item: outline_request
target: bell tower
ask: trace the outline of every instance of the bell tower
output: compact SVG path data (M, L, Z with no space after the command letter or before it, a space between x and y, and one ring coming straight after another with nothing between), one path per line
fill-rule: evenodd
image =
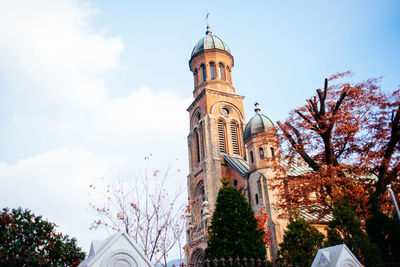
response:
M188 108L190 121L188 138L189 164L189 174L187 178L187 183L189 200L187 220L187 261L193 263L203 258L207 240L206 228L215 205L218 190L222 185L220 181L220 177L232 177L224 160L224 154L233 157L246 157L246 151L243 136L245 123L242 101L244 97L235 93L235 89L232 83L232 76L231 72L234 65L234 59L225 43L218 37L212 34L208 25L206 35L198 41L192 52L189 62L189 66L194 78L194 88L193 92L194 100ZM236 179L230 183L235 186L242 187L246 185L246 180Z

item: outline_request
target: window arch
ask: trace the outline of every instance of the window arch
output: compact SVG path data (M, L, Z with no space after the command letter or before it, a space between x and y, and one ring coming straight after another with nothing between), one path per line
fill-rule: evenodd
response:
M200 122L199 129L200 135L199 133L200 141L200 149L201 153L200 154L202 160L205 156L204 145L204 137L203 122Z
M205 81L206 81L207 77L206 72L206 68L204 64L203 63L200 67L202 71L202 80Z
M201 118L201 114L202 113L198 112L196 114L196 122L199 122Z
M221 80L226 80L225 69L224 65L221 63L219 65L219 72L220 76L219 76Z
M195 196L200 198L203 203L206 199L205 197L204 182L202 179L201 181L199 181L196 187L195 192Z
M218 120L218 127L219 145L219 149L221 153L226 153L226 146L225 129L225 124L222 120Z
M254 163L254 158L253 151L250 151L250 163Z
M238 180L236 179L234 179L233 181L233 185L236 189L238 185Z
M259 150L259 154L261 159L264 159L264 151L262 147L260 147Z
M227 77L229 82L232 83L231 71L229 67L227 67Z
M195 132L195 145L196 159L195 157L196 163L200 162L200 137L198 131L198 129L196 129Z
M210 69L211 79L215 79L216 77L216 70L215 65L212 61L210 64Z
M195 68L194 75L194 81L196 87L198 84L198 72L197 68Z
M239 150L239 143L237 131L237 124L235 122L231 122L230 126L231 130L232 143L233 153L239 155L240 155Z

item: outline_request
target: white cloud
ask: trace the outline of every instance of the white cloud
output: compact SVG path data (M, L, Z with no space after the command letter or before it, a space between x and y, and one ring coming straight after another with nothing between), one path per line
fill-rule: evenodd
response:
M30 208L34 212L60 225L60 230L78 238L79 244L88 250L91 239L102 239L101 233L88 231L92 216L88 209L88 186L101 176L114 177L121 166L132 165L132 161L152 152L163 159L154 164L169 162L177 154L186 155L185 139L187 131L188 119L185 110L191 101L170 90L157 92L149 88L143 87L124 97L110 98L104 85L104 73L117 70L123 47L122 39L118 37L107 37L96 32L86 20L95 11L92 7L73 0L46 0L28 1L0 2L0 81L7 80L8 87L0 91L0 105L6 107L8 122L0 122L0 128L7 129L12 133L9 148L19 150L25 143L32 149L21 156L15 163L0 162L0 200L2 206ZM184 171L186 164L185 158L179 158L178 166L181 170L176 182L185 184ZM0 138L8 138L0 132Z
M94 233L90 233L88 229L92 215L88 210L88 197L89 185L95 183L99 177L106 176L111 176L123 165L124 161L117 158L108 158L97 155L78 147L64 147L64 148L39 154L39 155L19 161L12 165L0 163L0 182L2 185L0 189L0 201L3 207L19 207L28 208L38 215L42 215L60 226L59 231L63 231L69 235L77 237L80 245L87 250Z
M35 100L39 99L42 104L48 102L59 105L64 104L74 105L85 108L92 108L103 102L107 95L101 75L118 66L119 57L123 50L122 40L118 37L107 38L100 34L96 33L86 21L89 15L93 13L94 9L87 5L79 4L75 1L63 0L54 1L50 0L28 1L20 1L3 1L0 5L0 69L6 78L18 85L19 93L23 93Z
M97 124L105 124L108 129L116 129L121 130L130 134L135 133L147 133L153 131L159 131L173 133L179 133L186 132L187 128L187 115L184 111L190 103L190 99L185 99L176 94L172 91L163 91L157 94L147 87L143 87L126 97L113 99L107 103L104 108L98 111L95 115L93 121Z

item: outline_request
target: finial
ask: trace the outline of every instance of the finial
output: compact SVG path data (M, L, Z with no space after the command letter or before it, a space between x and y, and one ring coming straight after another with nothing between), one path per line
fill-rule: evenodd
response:
M259 104L257 101L254 105L255 107L255 109L254 109L257 115L260 111Z
M205 20L207 21L207 28L206 35L211 35L212 33L212 31L210 29L209 22L208 18L210 13L207 11Z

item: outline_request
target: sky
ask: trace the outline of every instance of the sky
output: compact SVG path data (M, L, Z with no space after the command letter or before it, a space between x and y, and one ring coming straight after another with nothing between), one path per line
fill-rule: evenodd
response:
M391 92L400 87L400 2L396 0L376 1L223 1L177 1L25 0L1 0L0 8L0 207L24 207L56 223L61 231L76 238L85 251L89 250L91 240L107 238L107 233L89 231L90 222L95 218L88 205L90 201L89 186L97 183L101 177L114 181L124 173L137 169L156 169L172 167L175 171L171 176L174 185L186 186L186 177L188 173L187 140L189 122L186 110L193 99L193 77L188 64L193 47L205 34L206 27L205 16L208 11L211 30L227 44L234 58L232 77L236 93L245 96L244 103L246 119L253 117L254 102L260 102L261 112L273 121L284 120L292 109L303 104L317 89L322 87L324 78L338 72L353 71L353 82L373 77L382 77L381 87L386 92ZM143 159L151 153L151 163Z

